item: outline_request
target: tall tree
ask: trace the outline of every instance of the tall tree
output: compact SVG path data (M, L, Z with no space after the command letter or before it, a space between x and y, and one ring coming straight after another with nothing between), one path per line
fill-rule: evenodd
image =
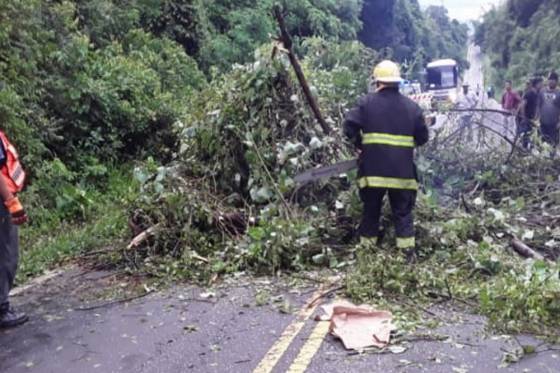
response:
M514 80L520 87L527 78L537 75L545 75L552 70L560 69L560 2L553 0L509 0L505 3L492 9L484 15L482 23L476 29L476 40L489 56L493 70L493 79L495 84L501 84L503 80L508 79Z

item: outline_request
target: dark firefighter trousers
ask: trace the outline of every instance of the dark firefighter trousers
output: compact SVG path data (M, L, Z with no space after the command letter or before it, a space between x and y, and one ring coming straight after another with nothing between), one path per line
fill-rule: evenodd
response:
M397 247L400 249L409 249L415 247L415 238L413 210L415 206L417 192L412 190L391 189L377 188L364 188L360 190L360 196L363 203L363 214L359 232L362 239L376 243L379 235L379 228L384 196L388 193L393 216L397 239Z
M12 224L10 215L1 202L0 203L0 314L8 310L9 305L8 300L8 295L14 283L18 262L19 253L18 252L18 228Z

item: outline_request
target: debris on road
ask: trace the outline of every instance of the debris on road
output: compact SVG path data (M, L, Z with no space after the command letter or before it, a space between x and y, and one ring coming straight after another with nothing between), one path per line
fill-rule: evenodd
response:
M347 301L343 301L321 307L325 311L325 315L317 317L318 321L330 321L330 333L341 339L346 349L359 351L369 347L376 347L381 348L385 347L389 344L391 333L395 328L392 322L393 317L391 313L386 311L378 311L369 306L365 305L357 306Z

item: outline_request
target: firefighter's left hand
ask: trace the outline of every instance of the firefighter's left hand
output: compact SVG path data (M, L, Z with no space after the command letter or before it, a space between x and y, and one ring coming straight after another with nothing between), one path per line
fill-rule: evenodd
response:
M16 225L20 225L25 224L28 220L27 215L21 203L17 197L14 197L4 202L7 209L11 216L12 220L12 224Z

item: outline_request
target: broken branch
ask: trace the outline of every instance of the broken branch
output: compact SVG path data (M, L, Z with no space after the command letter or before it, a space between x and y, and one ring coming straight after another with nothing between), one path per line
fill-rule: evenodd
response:
M85 307L81 307L76 309L78 311L88 311L106 307L109 306L122 303L127 303L131 301L145 297L153 292L149 291L142 294L129 297L121 299L119 299L96 305L92 306Z
M340 290L341 290L345 289L345 286L338 286L340 287L333 288L320 294L316 298L311 301L307 307L307 308L311 308L316 305L317 302L322 299Z
M149 238L155 233L158 227L158 225L151 227L137 235L138 236L134 237L127 247L127 250L134 248L139 246Z
M521 241L517 239L513 239L511 243L512 246L515 251L520 255L525 258L531 258L539 260L545 260L544 256L534 250L525 244Z
M276 6L274 9L274 14L280 28L281 34L280 40L281 40L287 52L291 64L294 70L308 103L325 134L329 134L331 131L330 127L323 117L317 102L312 94L300 64L293 50L293 43L290 35L286 27L280 6Z

